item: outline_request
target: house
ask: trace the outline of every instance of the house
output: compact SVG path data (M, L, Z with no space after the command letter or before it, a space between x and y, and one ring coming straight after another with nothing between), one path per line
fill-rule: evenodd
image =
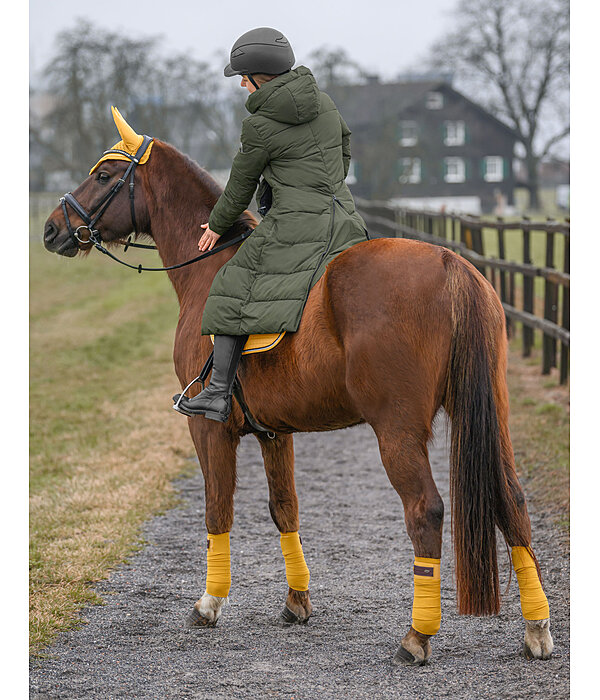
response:
M417 208L456 210L476 214L493 211L500 203L512 205L514 200L513 152L518 136L513 130L480 106L457 91L444 79L408 80L395 83L382 83L372 76L366 84L329 86L328 90L352 132L352 163L347 182L355 195L370 199L387 200L399 205Z

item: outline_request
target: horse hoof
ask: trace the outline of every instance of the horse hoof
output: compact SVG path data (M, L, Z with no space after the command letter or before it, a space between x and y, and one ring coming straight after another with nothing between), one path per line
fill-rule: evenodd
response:
M285 605L278 619L285 625L300 624L307 624L309 617L302 618L292 611Z
M393 660L395 664L414 665L420 665L425 662L423 660L419 661L413 654L400 645L395 655Z
M217 620L210 620L200 614L198 610L194 607L187 617L184 624L185 629L209 628L213 628L217 625Z
M394 663L417 666L423 665L427 663L432 653L429 637L418 632L411 627L409 631L402 641L393 659Z
M534 621L525 620L526 624L523 652L526 659L531 660L546 660L551 658L554 646L550 631L549 618L544 620Z

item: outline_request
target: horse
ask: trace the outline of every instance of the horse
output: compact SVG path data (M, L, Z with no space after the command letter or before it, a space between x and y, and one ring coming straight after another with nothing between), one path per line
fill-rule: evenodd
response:
M298 331L286 334L276 347L267 352L243 355L237 372L247 407L255 418L272 432L256 431L236 401L225 424L198 415L187 420L204 477L206 501L205 520L208 533L228 533L233 526L237 447L242 436L254 434L260 445L268 483L270 515L281 534L299 530L298 501L295 487L293 433L327 431L368 423L376 435L383 466L404 507L406 529L415 553L413 620L395 655L395 661L420 666L432 656L431 640L440 627L440 567L444 505L432 477L427 448L435 415L443 407L451 422L450 467L452 521L458 614L491 615L499 612L500 601L495 528L499 528L512 551L525 623L524 652L528 658L549 659L553 649L547 602L540 583L540 568L531 546L531 527L524 494L517 476L508 425L507 342L504 310L492 285L471 263L444 247L407 239L378 238L358 243L335 256L309 293ZM175 267L196 255L201 223L206 222L222 190L210 174L166 142L154 139L150 159L137 169L110 155L70 196L52 211L44 226L45 249L70 257L92 250L96 232L108 248L118 246L134 230L154 242L165 268L176 293L180 310L173 351L174 367L183 389L199 374L212 349L210 337L200 335L202 312L215 274L235 253L241 243L225 246L258 222L246 209L209 258L192 265ZM310 590L289 586L283 616L286 624L305 623L312 613ZM190 612L187 626L214 627L226 598L204 593ZM130 194L116 186L130 174ZM101 221L91 221L86 211L101 210ZM196 383L189 388L191 397L199 389Z

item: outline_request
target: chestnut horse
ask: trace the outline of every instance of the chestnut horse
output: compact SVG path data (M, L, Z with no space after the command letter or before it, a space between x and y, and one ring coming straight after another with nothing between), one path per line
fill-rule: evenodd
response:
M403 501L406 526L416 557L440 559L444 506L431 474L427 446L435 413L443 406L451 420L451 494L458 609L461 614L488 615L498 613L500 603L495 528L497 524L509 546L531 549L531 528L523 493L516 474L508 424L509 405L506 380L507 345L504 310L492 286L470 263L446 248L407 239L375 239L354 245L336 257L310 292L297 333L288 333L272 351L242 356L238 374L248 407L255 418L276 433L275 440L257 432L265 466L272 519L281 533L299 530L298 505L294 479L293 432L334 430L368 422L377 436L381 458L390 481ZM155 242L165 267L195 257L201 228L222 190L207 172L167 143L155 139L150 160L135 172L135 216L138 230ZM230 419L224 424L198 416L187 420L205 479L207 532L216 534L230 532L233 523L237 447L241 437L253 431L236 401ZM197 375L213 348L209 337L200 334L202 312L216 271L235 254L238 244L190 266L168 272L181 309L174 344L174 366L183 388ZM59 205L45 223L44 240L47 250L69 256L91 249L91 243L68 232L85 220L71 209L69 226ZM91 211L128 167L122 160L107 160L74 191L79 203ZM125 186L105 210L97 228L107 246L121 241L133 230L130 203ZM548 619L525 621L525 652L529 657L546 658L553 652ZM430 636L410 627L396 657L411 663L423 663L431 656ZM288 588L287 621L306 622L312 611L309 593ZM195 624L215 625L224 600L205 593L195 606ZM257 221L246 211L222 240L233 238Z

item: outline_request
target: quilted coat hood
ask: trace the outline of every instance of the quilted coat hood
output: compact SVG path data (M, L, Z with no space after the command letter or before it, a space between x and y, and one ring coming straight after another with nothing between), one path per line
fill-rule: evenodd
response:
M319 114L320 100L320 93L314 77L309 69L302 65L295 69L283 74L263 85L247 98L246 107L250 113L259 113L276 121L284 123L298 125L312 120Z

